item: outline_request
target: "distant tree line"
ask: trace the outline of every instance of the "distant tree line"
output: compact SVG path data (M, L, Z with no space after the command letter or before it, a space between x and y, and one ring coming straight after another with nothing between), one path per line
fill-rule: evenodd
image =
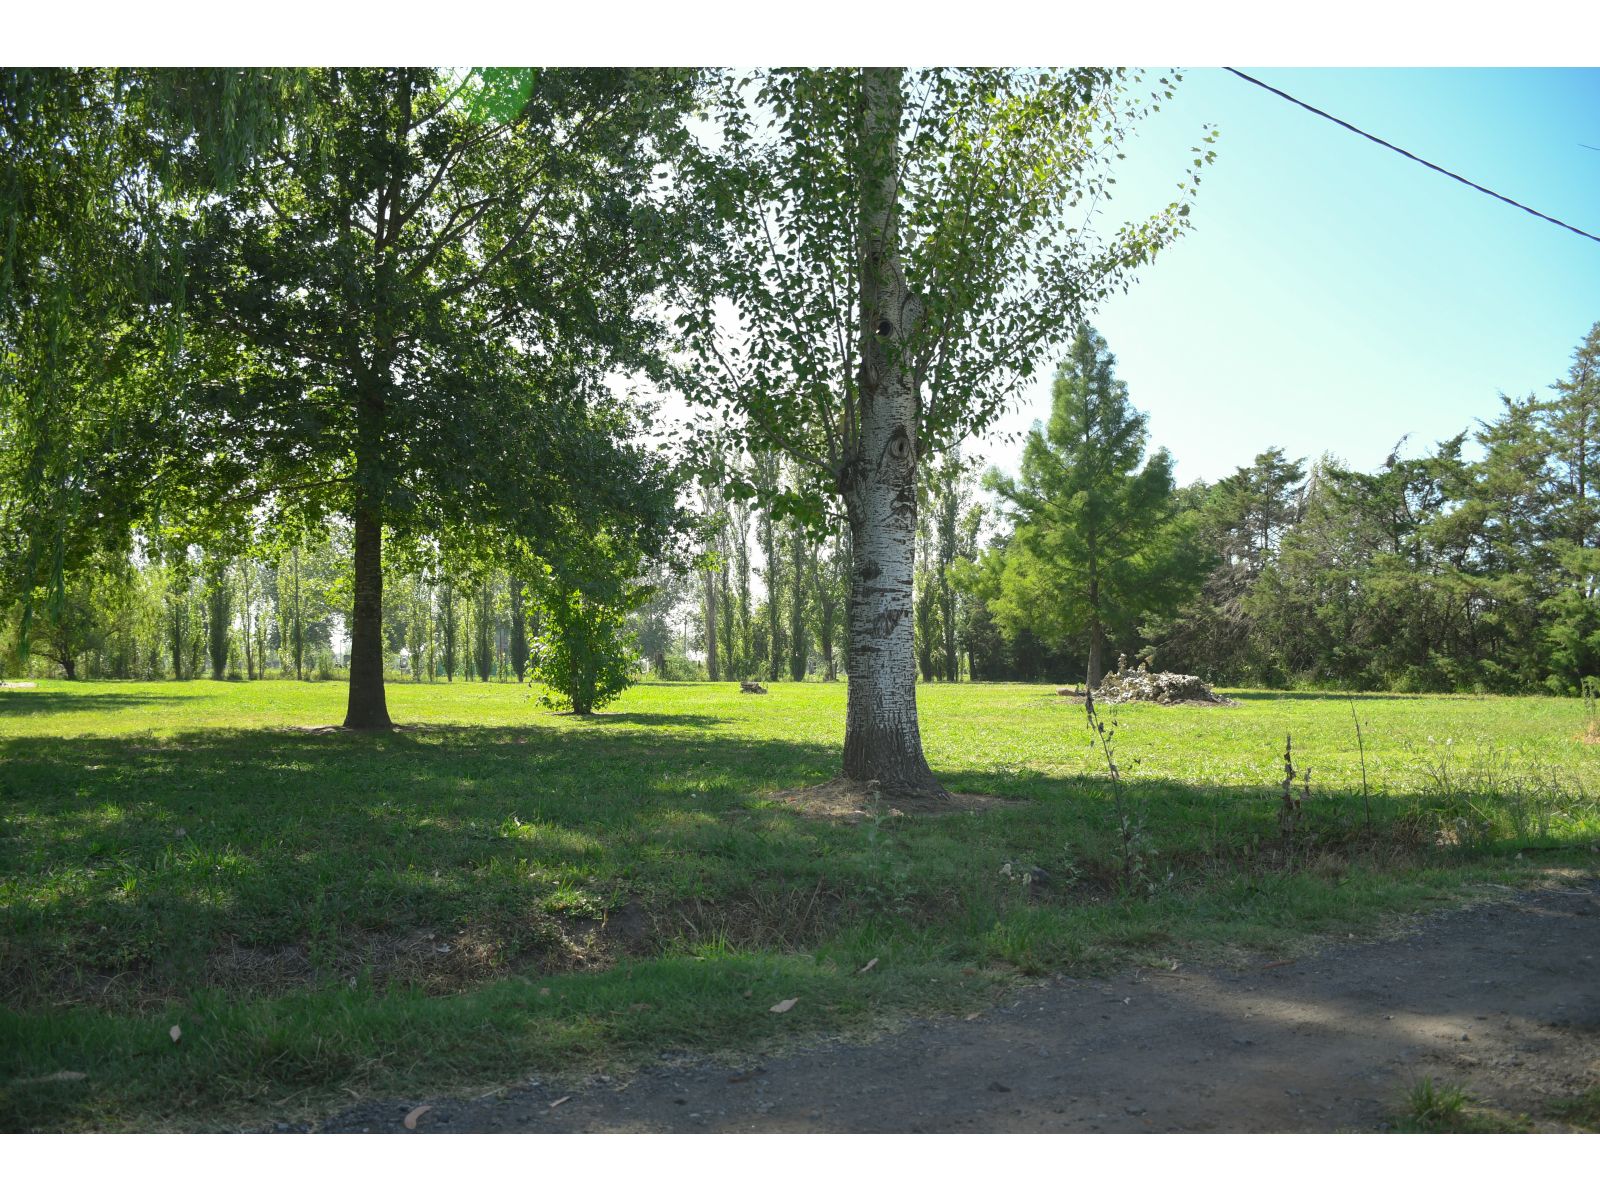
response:
M1356 470L1327 454L1307 462L1271 446L1225 479L1174 488L1164 450L1143 461L1143 424L1121 398L1095 428L1062 420L1062 401L1110 359L1105 352L1065 364L1057 382L1057 415L1025 449L1022 484L1033 478L1032 496L1008 480L992 479L1002 498L1018 499L984 555L962 573L958 635L971 677L981 679L1077 679L1094 658L1086 534L1097 518L1122 541L1100 610L1106 652L1235 685L1310 685L1407 691L1578 692L1600 672L1600 327L1598 323L1576 350L1568 373L1542 395L1500 398L1500 413L1425 450L1410 452L1404 440L1373 471ZM1047 471L1040 465L1051 442L1066 449Z
M949 451L925 472L918 507L912 622L921 681L1078 681L1125 658L1231 685L1324 686L1405 691L1579 692L1600 668L1600 324L1577 349L1569 373L1543 396L1502 397L1500 414L1415 455L1402 443L1372 472L1357 471L1326 455L1308 463L1272 446L1219 482L1176 487L1166 451L1146 455L1146 432L1103 340L1085 328L1058 372L1053 416L1029 437L1017 480L991 473L981 487L976 465ZM592 594L612 576L616 603L587 609L591 642L608 641L612 674L678 679L834 680L848 673L849 529L834 513L819 528L771 502L799 475L781 453L724 452L708 479L754 478L749 488L707 482L681 498L699 524L697 565L667 556L607 571L603 557L582 569ZM349 526L333 517L303 537L248 548L142 543L134 554L100 554L69 570L59 608L38 597L30 668L74 678L343 678L334 635L350 630ZM583 626L571 596L461 551L453 559L439 550L394 555L385 563L384 665L392 681L523 680L540 655L556 653L546 630ZM14 606L5 645L17 645Z
M143 545L134 555L100 557L66 572L65 603L57 607L41 595L29 638L32 671L56 673L67 679L347 679L351 614L348 529L332 521L314 536L285 547L259 547L227 553L190 545L161 549ZM528 672L531 640L539 636L545 610L526 582L483 563L420 568L400 560L388 570L383 630L384 667L387 679L431 682L524 680ZM13 659L18 642L18 613L8 613L6 643Z

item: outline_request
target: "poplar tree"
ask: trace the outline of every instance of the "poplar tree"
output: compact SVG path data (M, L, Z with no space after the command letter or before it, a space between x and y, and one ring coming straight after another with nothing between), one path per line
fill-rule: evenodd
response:
M685 171L704 182L704 204L730 225L712 290L720 302L683 314L682 325L704 369L689 384L694 399L742 414L751 444L781 451L807 471L807 487L787 492L785 510L820 523L828 492L839 496L854 548L848 623L849 688L843 763L846 777L893 793L945 794L924 759L915 696L912 585L919 462L989 424L1074 324L1185 226L1192 173L1179 198L1149 220L1100 235L1089 217L1112 187L1119 148L1133 122L1151 108L1115 70L767 70L747 80L729 78L717 105L719 146Z

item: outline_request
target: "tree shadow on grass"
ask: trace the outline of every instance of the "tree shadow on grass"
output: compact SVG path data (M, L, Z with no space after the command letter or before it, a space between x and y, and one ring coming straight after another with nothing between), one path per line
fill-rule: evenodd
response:
M732 723L729 718L703 714L637 713L610 711L586 714L579 714L568 711L556 714L576 724L599 726L640 726L669 727L678 726L701 729Z
M842 896L956 896L973 887L994 888L1001 859L1019 858L1057 873L1115 859L1117 812L1103 777L956 771L945 778L953 788L1038 801L988 812L891 820L881 829L813 821L766 796L830 778L839 768L834 741L707 734L716 720L618 720L510 727L445 726L380 738L320 737L283 729L184 732L155 744L146 736L9 739L0 792L0 874L10 888L0 907L0 1000L24 1007L77 998L123 1006L210 986L252 994L358 974L374 963L399 963L397 980L463 986L532 962L559 961L567 938L635 902L665 910L682 901L714 906L814 889ZM1277 801L1264 786L1193 786L1174 779L1129 782L1126 801L1146 822L1152 863L1212 861L1215 846L1256 846L1275 837ZM1356 822L1358 797L1318 794L1306 820L1349 829Z
M156 705L164 707L210 697L165 693L155 695L120 692L101 693L81 691L58 691L39 689L0 689L0 719L10 716L57 715L114 711L118 709Z
M190 986L221 985L215 965L285 951L335 973L370 962L377 946L392 945L413 953L420 930L437 934L440 946L477 942L473 961L489 971L560 942L564 924L602 917L619 903L622 881L641 875L656 879L708 873L714 889L751 872L753 862L813 862L836 835L755 813L752 802L762 791L820 779L837 766L833 745L705 736L715 718L681 721L681 732L583 720L561 727L435 727L421 734L351 739L284 730L192 731L152 744L147 737L11 738L0 793L0 875L17 885L0 905L0 998L36 1004L54 992L80 996L119 976L136 992L167 993Z
M1277 700L1323 700L1347 703L1354 701L1360 704L1382 701L1406 701L1414 703L1423 699L1485 700L1495 698L1471 693L1455 693L1441 694L1314 691L1243 690L1224 688L1221 693L1232 699L1268 701Z

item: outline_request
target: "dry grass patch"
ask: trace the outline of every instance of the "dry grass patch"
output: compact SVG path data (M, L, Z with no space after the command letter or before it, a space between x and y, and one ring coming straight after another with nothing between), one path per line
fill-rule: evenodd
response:
M950 793L944 797L899 796L891 800L883 798L874 788L840 776L825 783L774 793L773 799L809 818L854 824L864 820L913 814L934 815L1023 806L1028 801L980 793Z

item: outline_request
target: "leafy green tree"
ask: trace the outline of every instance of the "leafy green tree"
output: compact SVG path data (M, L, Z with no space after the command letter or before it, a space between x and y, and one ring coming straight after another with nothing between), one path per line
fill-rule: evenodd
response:
M719 659L719 625L728 618L725 610L719 615L720 597L726 590L723 582L727 570L725 548L727 526L730 522L730 502L712 476L702 480L698 489L700 508L698 525L702 551L697 561L701 599L701 628L708 680L715 682L726 677Z
M845 605L850 574L849 565L848 531L843 522L833 521L835 531L825 549L820 549L814 557L812 578L817 633L825 681L831 682L837 679L836 637Z
M230 654L233 613L233 599L227 559L215 554L207 555L205 571L205 604L207 644L212 680L221 680L226 677Z
M629 685L639 652L629 624L630 613L648 598L650 589L636 582L641 563L626 545L602 535L562 567L545 569L532 584L541 615L540 631L532 646L533 676L548 689L542 700L548 705L567 704L575 715L587 715L613 700Z
M668 678L668 660L675 654L673 616L691 598L692 580L679 563L663 559L650 563L645 573L643 584L648 590L648 595L629 616L630 635L640 654L649 661L658 678Z
M294 72L0 68L0 599L22 597L21 638L26 639L36 596L51 604L64 598L65 574L103 552L130 555L129 531L143 521L157 534L159 494L152 486L168 439L162 429L171 413L172 384L183 364L183 233L178 215L230 181L241 156L272 138L280 126Z
M1151 220L1100 238L1084 222L1108 190L1122 139L1152 103L1125 90L1122 73L1107 71L911 71L888 69L763 71L746 83L730 77L717 102L718 148L684 170L704 184L705 204L729 222L725 249L710 262L717 301L681 317L702 371L688 382L692 398L742 415L751 445L783 451L807 471L808 487L784 492L784 510L820 523L829 492L838 495L851 529L853 574L848 621L849 689L843 762L846 776L896 792L944 794L923 757L916 707L912 593L919 460L988 425L1067 329L1184 227L1187 194Z
M1202 674L1211 679L1230 682L1265 678L1271 647L1258 638L1252 598L1257 581L1276 559L1279 543L1300 517L1303 502L1304 460L1289 460L1279 447L1271 447L1209 489L1203 485L1181 491L1177 498L1179 509L1196 512L1196 536L1212 564L1198 595L1169 619L1153 618L1145 632L1163 666Z
M658 472L596 409L612 407L605 374L652 367L659 328L645 301L662 290L672 258L688 248L691 209L673 206L656 170L682 147L695 76L682 71L522 71L451 76L423 69L292 72L141 72L87 76L34 95L8 74L0 129L24 166L21 205L7 193L0 224L50 233L6 292L2 340L32 348L80 340L49 366L110 362L109 373L54 389L93 407L93 420L44 412L51 393L31 366L4 388L5 427L28 435L3 472L26 488L0 488L0 503L30 526L84 528L95 511L108 535L151 516L181 517L193 542L245 512L314 524L337 512L352 532L350 727L383 728L382 535L409 541L451 526L493 541L542 545L561 531L581 538L619 511L658 521L670 512ZM93 321L42 323L46 300L82 286ZM136 288L127 276L141 246L158 262L161 287ZM38 263L89 267L101 258L115 266L44 280ZM40 541L6 550L36 576ZM32 521L49 495L71 496L45 521ZM89 342L129 329L126 351ZM136 197L103 217L95 197ZM83 430L103 431L121 445L94 445ZM94 479L72 479L73 464L94 463ZM263 113L260 123L241 129L240 113Z
M1126 385L1114 376L1115 360L1100 335L1085 325L1076 333L1069 356L1056 373L1050 422L1028 434L1017 481L993 472L988 483L1012 507L1016 523L1013 539L1004 553L999 593L992 607L1001 626L1011 632L1026 629L1055 642L1086 631L1088 639L1086 678L1091 688L1100 683L1108 631L1128 631L1149 615L1169 612L1196 590L1205 565L1193 537L1193 521L1177 511L1171 458L1163 448L1146 459L1147 419L1130 405Z
M508 580L510 614L509 655L519 683L524 681L528 665L530 650L529 646L524 581L514 573Z
M1600 565L1600 325L1596 323L1576 350L1567 376L1554 385L1554 395L1540 406L1541 424L1553 460L1548 489L1552 511L1551 531L1558 585L1544 602L1551 669L1547 682L1555 691L1578 691L1586 678L1600 676Z
M923 682L931 682L938 677L935 667L935 656L941 642L937 588L935 582L936 547L934 541L931 510L924 502L919 509L913 595L914 635L919 668Z
M781 492L783 460L780 451L767 447L756 449L752 456L751 482L759 497L757 516L757 536L763 555L767 623L766 640L767 660L765 678L777 680L781 674L782 648L781 596L784 589L784 562L779 546L780 515L775 509L772 498Z
M813 572L816 552L810 529L798 521L789 517L782 526L782 540L788 562L785 574L788 581L787 593L788 625L786 638L789 658L789 672L791 680L799 682L805 679L810 649L809 619L811 594L807 582ZM777 608L777 596L768 598L773 607Z
M976 553L977 520L970 517L970 471L963 462L958 449L952 448L943 457L930 479L930 496L932 501L934 546L932 560L931 585L938 605L943 657L942 677L952 682L959 681L957 591L951 574L954 563L960 559L971 559Z
M1230 542L1224 549L1227 558L1242 569L1244 579L1252 579L1269 563L1284 533L1298 520L1302 497L1301 486L1305 478L1304 460L1288 460L1280 448L1274 446L1256 456L1251 466L1241 468L1218 484L1216 501Z

